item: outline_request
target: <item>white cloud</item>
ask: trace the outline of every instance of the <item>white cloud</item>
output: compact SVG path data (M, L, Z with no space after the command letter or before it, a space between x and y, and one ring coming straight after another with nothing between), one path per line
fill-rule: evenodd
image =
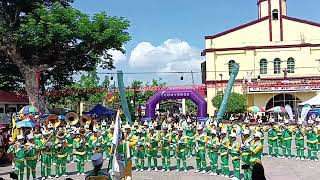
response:
M168 39L159 46L155 46L148 42L142 42L137 45L132 51L129 59L129 63L130 69L134 69L136 71L134 72L141 71L170 72L181 72L179 71L187 72L194 71L199 72L201 68L200 69L201 58L200 54L200 50L194 47L190 46L187 42L176 39ZM191 80L190 74L183 74L185 82L177 81L182 74L157 74L162 78L171 85L179 83L186 84L186 83L190 84ZM200 79L201 75L199 73L195 74L196 83L200 83Z
M106 52L111 55L112 55L112 57L114 60L114 65L116 65L123 62L127 60L127 56L120 51L119 50L111 49Z

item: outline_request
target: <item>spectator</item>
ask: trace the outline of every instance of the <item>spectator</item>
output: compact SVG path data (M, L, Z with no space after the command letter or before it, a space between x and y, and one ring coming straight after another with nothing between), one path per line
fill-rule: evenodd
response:
M102 171L103 161L103 157L101 153L97 153L99 154L94 154L91 159L92 160L92 164L94 168L93 171L88 174L85 179L88 180L111 180L111 178L109 174L105 173Z
M252 173L252 180L266 180L264 172L264 169L262 165L263 164L257 163L253 166Z

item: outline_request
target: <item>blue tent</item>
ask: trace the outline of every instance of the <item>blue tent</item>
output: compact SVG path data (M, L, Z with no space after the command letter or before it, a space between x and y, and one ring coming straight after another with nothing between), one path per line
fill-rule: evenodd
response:
M108 118L113 116L117 113L116 112L105 107L100 104L97 104L95 107L88 112L83 112L83 114L97 115L98 116L108 117Z

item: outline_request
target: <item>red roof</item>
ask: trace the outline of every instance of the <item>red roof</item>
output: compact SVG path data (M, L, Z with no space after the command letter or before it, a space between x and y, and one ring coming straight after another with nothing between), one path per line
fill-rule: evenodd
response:
M0 91L0 102L15 102L24 103L28 103L28 99L18 96L14 93L1 90Z

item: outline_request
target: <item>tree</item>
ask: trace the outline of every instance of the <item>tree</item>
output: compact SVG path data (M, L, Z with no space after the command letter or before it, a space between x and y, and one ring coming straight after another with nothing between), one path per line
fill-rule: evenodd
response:
M226 112L229 113L242 113L246 111L246 107L247 103L246 96L238 93L232 92L229 98L229 99ZM219 91L216 96L212 99L212 103L215 108L219 108L222 102L223 97L223 93L220 91Z
M186 99L186 105L187 113L190 114L197 114L197 106L192 100L188 99Z
M54 87L59 87L59 83L70 84L71 77L75 72L84 71L90 71L94 70L98 63L102 64L103 68L114 69L112 56L106 52L109 49L115 49L124 52L123 44L130 40L130 36L126 31L129 26L129 22L122 18L113 17L109 16L105 13L98 13L91 17L70 6L73 0L26 0L22 1L2 0L0 3L0 55L1 63L5 60L9 60L9 65L15 65L20 73L24 81L24 87L29 97L30 103L38 107L43 111L46 110L44 100L38 97L38 86L40 85L44 91L46 83L50 84ZM5 81L10 81L12 76ZM37 79L42 78L39 83Z

